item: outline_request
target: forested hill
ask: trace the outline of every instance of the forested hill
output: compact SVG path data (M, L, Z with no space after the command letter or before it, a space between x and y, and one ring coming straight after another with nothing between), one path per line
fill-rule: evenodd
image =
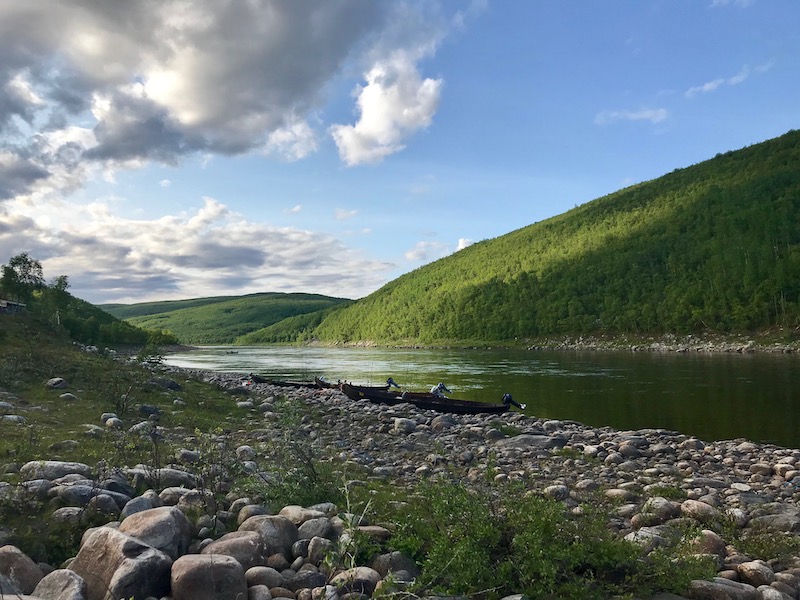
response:
M795 327L800 321L800 132L794 130L778 138L728 153L587 203L564 214L475 245L401 277L367 297L326 317L313 333L322 341L370 341L381 343L436 343L473 340L496 341L563 333L647 333L704 331L733 332L781 325Z
M241 336L291 317L313 313L352 302L346 299L313 294L291 293L261 293L235 297L213 297L184 300L143 303L129 305L113 304L100 306L107 312L143 329L171 332L183 343L194 344L224 344L233 343Z

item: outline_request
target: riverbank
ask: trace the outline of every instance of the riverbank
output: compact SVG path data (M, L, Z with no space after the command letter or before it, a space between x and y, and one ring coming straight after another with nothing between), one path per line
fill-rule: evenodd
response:
M457 416L420 410L408 404L390 407L348 400L339 390L289 389L262 384L244 385L240 375L161 367L159 379L164 388L161 425L140 411L104 420L106 435L154 435L169 452L163 465L128 465L103 480L95 465L70 465L48 473L34 465L5 465L5 473L16 482L0 484L0 494L5 501L44 498L60 506L49 518L54 528L60 518L78 523L89 507L103 506L112 529L136 534L162 546L171 563L198 561L195 573L211 567L203 558L183 560L211 548L206 554L237 556L242 574L234 568L237 589L264 586L271 596L311 600L315 594L349 594L354 590L332 584L335 574L325 572L310 545L276 544L276 526L294 541L320 539L333 543L346 531L341 508L318 505L305 512L267 504L235 487L236 473L275 482L274 441L289 437L336 471L349 473L351 489L382 485L408 490L425 481L454 481L475 491L518 483L531 495L560 503L566 513L578 517L588 504L608 505L606 528L619 538L636 545L645 557L674 542L676 535L686 538L686 551L711 560L720 580L693 582L682 594L689 598L796 598L800 591L800 562L797 557L800 522L800 450L735 440L712 442L665 430L618 431L607 427L592 428L573 421L547 420L521 414ZM219 424L224 428L210 436L193 434L181 418L191 400L174 387L194 378L226 391L234 414ZM127 520L143 509L165 508L150 521L175 530L156 543L145 524ZM371 577L370 595L392 570L371 562L345 577ZM22 417L37 414L23 399L5 394L3 400ZM364 531L384 542L395 526L379 523ZM413 576L424 565L409 563L406 556L400 579ZM104 542L115 548L130 538L104 533ZM89 550L80 549L77 571L90 564ZM137 481L159 484L151 490L135 492ZM305 457L299 449L289 467L300 468ZM234 460L226 464L219 454L228 447ZM190 514L190 533L183 532L183 517ZM205 592L193 591L195 599L218 597ZM214 472L218 486L211 488L209 478ZM242 551L243 539L256 545ZM99 539L83 547L100 546Z
M786 334L782 330L753 333L725 334L665 334L661 336L636 336L623 334L614 336L578 336L548 337L526 346L528 349L581 350L610 350L638 352L693 353L773 353L794 354L800 352L800 340Z
M755 332L722 333L706 332L687 334L668 333L656 335L634 334L597 334L553 335L513 340L485 341L450 341L438 344L400 343L380 343L373 340L364 340L346 343L311 341L299 345L330 347L419 349L475 349L479 348L496 349L611 351L679 353L774 353L793 354L800 353L800 331L792 328L778 328ZM291 346L298 344L285 344Z

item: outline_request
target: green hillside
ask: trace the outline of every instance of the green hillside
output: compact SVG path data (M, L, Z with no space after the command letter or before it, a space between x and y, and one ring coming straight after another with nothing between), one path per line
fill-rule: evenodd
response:
M26 253L22 253L11 258L8 263L0 266L0 316L6 317L0 331L0 348L4 343L13 317L17 317L44 331L48 331L53 340L60 339L75 341L87 345L136 346L177 344L177 340L172 336L161 331L147 331L119 319L91 304L70 294L67 290L70 286L67 276L56 276L50 284L46 283L40 262Z
M198 307L220 302L224 302L238 298L238 296L220 296L215 297L188 299L181 300L148 302L132 304L106 304L100 305L100 308L120 319L128 319L136 317L147 316L170 312L186 308Z
M395 343L443 343L459 341L500 341L563 333L646 333L706 331L728 332L799 324L800 312L800 132L792 131L779 138L721 155L704 162L589 202L564 214L475 245L401 277L367 297L325 318L313 334L324 341Z
M262 293L237 297L216 297L166 302L158 302L129 305L109 305L102 307L110 313L125 318L127 322L145 329L169 331L178 337L183 343L196 344L228 344L236 342L239 337L291 317L311 313L351 302L345 299L309 294Z

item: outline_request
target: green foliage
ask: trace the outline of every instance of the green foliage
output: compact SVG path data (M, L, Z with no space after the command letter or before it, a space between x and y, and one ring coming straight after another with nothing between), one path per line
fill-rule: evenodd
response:
M659 485L648 487L648 494L652 497L659 496L669 500L680 501L687 499L688 494L685 490L677 486Z
M350 301L325 309L285 318L273 324L237 338L236 344L249 345L271 343L313 342L315 328L321 323L323 319L350 304Z
M348 304L349 300L312 294L261 293L237 297L215 297L178 301L145 303L130 305L107 305L102 307L108 312L136 326L151 330L173 332L183 343L204 344L261 343L260 338L247 339L241 337L289 318L302 316L342 304ZM304 320L293 325L291 339L272 339L274 335L267 334L265 341L297 341L296 331L302 331ZM322 319L318 317L310 322L316 325Z
M307 506L322 502L340 503L344 498L341 477L331 463L322 461L303 432L302 423L309 419L296 399L280 398L275 402L275 411L282 436L273 440L267 450L267 471L262 471L246 482L246 486L251 493L260 497L269 505L278 509L291 504Z
M569 513L562 503L532 494L514 485L494 486L481 492L467 489L458 483L437 481L424 484L406 495L393 493L391 502L380 495L373 495L378 513L382 511L394 533L390 541L392 547L414 557L423 568L416 592L431 591L440 594L461 594L497 598L510 593L523 593L531 599L601 599L632 594L643 597L658 591L684 592L691 579L712 577L715 571L711 565L690 556L686 548L686 536L678 532L671 546L644 556L638 546L621 539L606 526L612 507L596 502L584 505L578 514Z
M45 284L41 264L26 253L11 257L7 265L3 265L0 280L0 293L26 304L26 314L49 325L55 334L65 333L77 341L89 345L141 345L147 342L149 337L154 338L161 344L177 343L177 338L167 332L147 332L118 319L86 302L74 297L67 292L69 281L66 275L56 276L49 285Z
M780 561L790 560L800 555L800 538L794 533L777 531L764 524L751 524L745 529L738 528L732 521L724 524L719 533L729 544L733 546L741 553L753 559L770 560L774 559Z
M11 258L8 264L2 266L2 275L0 279L0 289L12 299L24 303L29 302L35 290L44 287L44 282L41 263L24 252Z
M794 130L781 137L706 161L587 203L564 214L472 246L398 278L371 295L326 317L312 334L323 341L441 344L456 341L507 341L555 334L650 333L707 331L730 332L783 326L790 329L800 324L800 169L800 132Z

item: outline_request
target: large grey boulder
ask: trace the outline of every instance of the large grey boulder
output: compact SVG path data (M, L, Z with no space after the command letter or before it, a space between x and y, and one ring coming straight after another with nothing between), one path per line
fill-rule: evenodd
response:
M11 545L0 546L0 594L12 594L16 593L31 594L43 576L43 572L28 556L15 546Z
M413 577L419 577L420 571L413 559L398 551L394 551L389 553L379 555L372 562L371 567L383 577L386 577L389 573L402 571L408 572Z
M169 506L155 508L135 513L124 519L118 528L120 532L134 537L166 554L173 560L185 553L191 541L193 528L191 523L185 515L176 507Z
M330 583L338 589L340 595L348 593L357 593L371 596L374 591L376 586L381 580L380 574L372 568L360 566L352 568L339 573L332 578Z
M80 575L69 569L58 569L50 573L43 578L36 587L33 592L33 596L55 600L87 600L88 589L85 581Z
M51 481L72 474L78 474L86 478L91 477L91 468L87 465L83 463L65 461L45 460L29 461L20 468L20 475L23 480L46 479Z
M259 515L251 517L242 523L238 530L243 531L254 531L261 535L267 556L278 553L282 554L286 557L290 557L292 545L298 540L298 534L297 527L287 518L280 516Z
M316 537L331 538L335 533L334 528L327 517L321 517L306 521L298 527L298 535L300 539L309 539Z
M230 556L236 559L242 566L245 571L252 567L262 565L266 562L265 546L261 536L256 531L236 531L224 535L203 548L201 554L217 554Z
M214 554L184 555L173 564L171 576L171 597L175 600L242 600L248 597L248 590L244 570L239 562L231 556Z
M718 577L711 581L701 580L695 580L691 582L687 594L688 597L693 600L761 600L761 596L755 588L747 584L732 581Z
M88 588L87 600L107 600L111 598L130 598L163 597L169 592L171 561L169 556L137 539L115 529L104 527L100 527L90 535L68 567L86 581Z

